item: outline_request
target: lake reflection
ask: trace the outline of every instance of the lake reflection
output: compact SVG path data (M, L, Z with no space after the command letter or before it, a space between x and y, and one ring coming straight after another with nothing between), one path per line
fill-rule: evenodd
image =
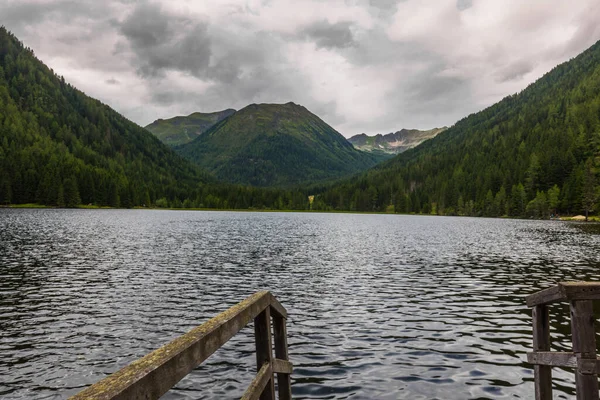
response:
M289 311L290 358L294 364L293 387L294 398L361 399L488 399L533 397L532 370L524 363L525 353L531 349L531 318L523 297L561 280L596 280L598 276L600 235L588 225L540 221L380 215L204 212L124 210L0 210L0 398L65 398L201 323L258 290L270 289ZM170 399L240 397L255 374L253 332L250 326L164 397ZM561 305L552 307L554 350L569 348L568 309ZM570 398L573 392L573 373L554 369L555 397Z

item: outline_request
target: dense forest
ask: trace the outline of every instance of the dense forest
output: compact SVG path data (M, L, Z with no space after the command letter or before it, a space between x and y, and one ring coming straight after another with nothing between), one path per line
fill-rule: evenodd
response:
M342 135L304 107L290 102L285 104L251 104L218 123L189 143L173 148L180 154L212 173L219 179L227 182L267 187L287 187L310 184L351 175L374 166L381 158L355 149Z
M284 105L253 105L222 120L179 151L201 164L207 162L208 142L227 157L213 158L212 171L236 181L259 185L282 184L286 182L312 182L312 186L284 189L266 188L220 183L208 172L182 158L147 131L100 102L89 97L72 86L37 59L17 38L2 27L0 31L0 205L33 203L67 207L86 205L121 207L133 206L238 209L306 209L486 216L547 217L556 214L590 213L599 209L600 129L600 42L572 60L557 67L526 89L478 113L468 116L434 138L359 175L334 184L321 180L363 169L376 162L371 156L347 148L350 144L326 124L305 109L292 103ZM316 154L305 153L310 141L318 149ZM242 127L248 133L243 140L234 140ZM318 174L327 169L335 172L326 176ZM313 193L317 195L310 206L308 198Z
M574 214L590 212L598 207L598 169L600 165L600 41L576 58L559 66L518 94L508 97L481 112L466 117L438 136L380 165L356 178L330 188L315 199L315 208L333 210L379 211L449 215L537 217L543 218L558 213Z
M296 190L285 191L219 184L210 175L179 156L150 133L122 116L106 105L89 97L69 84L41 62L11 33L1 26L0 31L0 205L35 203L44 205L73 207L82 204L89 205L119 207L148 206L173 207L306 209L309 205L306 193Z

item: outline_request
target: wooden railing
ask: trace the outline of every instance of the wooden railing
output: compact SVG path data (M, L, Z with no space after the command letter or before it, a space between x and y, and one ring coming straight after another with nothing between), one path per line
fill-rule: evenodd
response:
M551 367L570 367L575 368L575 376L576 396L578 400L599 400L598 375L600 368L600 362L596 355L595 324L593 309L593 300L600 300L600 282L565 282L526 297L527 306L533 307L533 352L528 353L528 362L534 365L535 391L535 399L540 400L552 400L552 384ZM559 301L570 301L572 343L573 352L550 352L549 304Z
M287 334L286 327L287 311L270 292L264 291L255 294L187 333L80 392L70 399L158 399L254 319L257 368L258 373L241 399L258 399L271 400L275 398L274 381L274 374L277 373L279 399L286 400L291 399L291 381L292 365L288 360ZM271 319L273 328L273 336L271 332ZM273 344L276 352L273 358Z

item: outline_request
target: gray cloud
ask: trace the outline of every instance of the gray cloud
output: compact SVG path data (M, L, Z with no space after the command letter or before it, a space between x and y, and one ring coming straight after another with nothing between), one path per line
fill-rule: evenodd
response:
M473 0L457 0L457 8L462 11L463 10L470 8L473 4Z
M209 65L211 53L210 38L207 33L207 24L203 21L198 22L170 14L162 9L160 4L150 3L141 3L135 9L120 25L120 33L126 37L135 56L138 72L143 76L161 76L165 71L170 69L188 72L200 78Z
M109 0L0 0L0 23L12 31L46 63L78 88L110 105L142 126L156 119L195 112L241 107L258 102L281 103L292 101L305 106L346 136L362 132L375 133L395 131L404 127L421 128L452 124L459 119L523 88L556 65L576 55L600 38L600 4L595 0L582 0L574 4L558 0L507 0L510 4L501 4L495 0L360 0L308 0L301 2L290 0L208 2Z
M21 26L36 24L46 19L59 19L66 22L67 20L76 16L84 15L89 16L101 16L102 5L95 5L91 2L71 0L62 0L51 2L21 1L5 1L0 4L0 22L5 23L11 22L11 26L15 24L14 28Z
M348 22L340 22L332 24L325 20L313 23L302 30L301 35L307 37L315 42L318 47L327 48L344 48L354 44L354 40L352 32L350 28L352 24Z
M526 74L530 72L534 69L534 63L530 60L519 60L505 67L498 71L496 75L499 82L504 82L522 78Z

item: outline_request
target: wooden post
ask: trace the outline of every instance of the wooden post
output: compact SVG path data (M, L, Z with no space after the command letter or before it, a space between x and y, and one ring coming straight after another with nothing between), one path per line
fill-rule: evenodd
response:
M550 351L550 345L549 312L547 305L538 305L533 308L533 348L534 352L541 351ZM552 384L551 367L546 365L534 365L535 393L535 400L552 400Z
M254 318L257 368L258 373L267 362L271 366L272 360L271 321L270 307L266 307L266 309L257 316ZM275 400L274 381L272 372L269 381L260 397L261 400Z
M593 304L591 300L570 301L572 335L573 351L577 358L578 366L575 373L576 389L576 398L579 400L598 400L599 396L597 372L595 367L596 363L596 354L595 331L593 309ZM589 368L590 363L595 368Z
M275 358L283 360L289 360L287 340L286 323L286 319L280 316L273 315L274 342L275 350ZM278 386L279 400L291 400L291 381L290 374L282 373L277 373Z

